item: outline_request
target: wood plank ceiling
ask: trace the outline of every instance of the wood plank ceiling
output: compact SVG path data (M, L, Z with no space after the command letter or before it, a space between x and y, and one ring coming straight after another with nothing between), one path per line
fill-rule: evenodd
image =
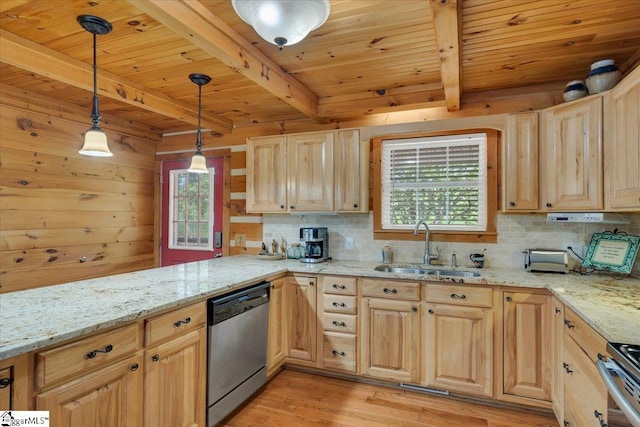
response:
M447 111L466 110L473 100L496 99L514 93L524 94L551 91L559 97L566 81L585 78L591 62L611 57L623 71L640 64L640 9L637 0L349 0L331 0L331 12L327 22L301 42L280 50L263 40L236 15L229 0L65 0L5 0L0 3L0 83L75 104L90 110L92 92L92 38L75 20L80 13L101 16L113 24L113 32L98 37L98 56L100 104L102 113L150 125L164 132L193 129L197 121L197 87L188 80L189 73L208 73L214 80L203 88L203 126L224 134L235 128L263 123L299 120L320 122L356 120L390 112L432 108Z

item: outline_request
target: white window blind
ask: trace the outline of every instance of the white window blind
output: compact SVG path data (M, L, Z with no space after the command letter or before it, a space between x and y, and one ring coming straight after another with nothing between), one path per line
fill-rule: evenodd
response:
M486 231L487 215L487 173L486 133L467 134L382 141L382 201L381 212L383 229L412 229L418 221L424 220L432 230L473 231Z

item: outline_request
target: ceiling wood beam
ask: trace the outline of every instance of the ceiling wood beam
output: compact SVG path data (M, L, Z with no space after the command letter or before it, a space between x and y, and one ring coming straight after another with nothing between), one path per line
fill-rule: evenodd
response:
M436 107L445 105L445 97L442 84L436 82L435 84L387 89L372 90L363 93L326 97L320 99L318 110L322 116L333 119L362 116L389 112Z
M0 29L0 49L2 53L0 60L5 63L88 91L93 93L93 66L18 36L5 30ZM138 108L197 125L198 121L198 110L191 105L175 99L103 70L98 67L98 94ZM233 127L232 122L219 116L202 112L202 125L223 133L229 133Z
M436 38L437 47L440 61L441 74L441 78L444 88L447 109L450 111L457 111L460 109L461 75L461 11L460 0L430 0L431 9Z
M282 70L280 66L253 46L196 0L151 0L145 1L127 0L133 5L160 23L191 42L247 78L304 114L317 121L323 121L318 112L318 96L312 91L293 77Z

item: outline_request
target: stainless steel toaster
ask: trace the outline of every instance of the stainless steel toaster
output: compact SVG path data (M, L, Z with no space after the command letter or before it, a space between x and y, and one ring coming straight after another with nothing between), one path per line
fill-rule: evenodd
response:
M542 249L527 249L525 252L525 270L533 272L545 272L568 273L569 269L568 264L568 253L564 250Z

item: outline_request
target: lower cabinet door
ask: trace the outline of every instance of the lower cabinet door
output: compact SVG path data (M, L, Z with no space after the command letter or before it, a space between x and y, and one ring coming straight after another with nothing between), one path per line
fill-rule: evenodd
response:
M206 328L202 328L169 341L147 349L144 354L145 360L144 380L145 392L144 407L145 419L144 426L149 427L206 427L206 378L207 374L206 365Z
M267 365L268 376L272 374L282 365L287 353L285 339L285 322L284 318L285 314L284 293L286 278L279 278L271 281L269 309L268 342Z
M426 374L426 381L428 386L488 396L493 396L493 310L480 308L445 305L432 305L426 307L425 321L426 329L424 335L427 341L422 345L425 352Z
M36 398L36 410L50 410L50 426L79 427L95 426L108 427L129 427L142 426L143 373L141 355L136 355L110 365L97 371L60 385L46 392L39 394Z
M420 304L415 302L369 298L364 298L362 314L361 328L362 370L363 375L394 381L409 382L419 382L420 376Z

